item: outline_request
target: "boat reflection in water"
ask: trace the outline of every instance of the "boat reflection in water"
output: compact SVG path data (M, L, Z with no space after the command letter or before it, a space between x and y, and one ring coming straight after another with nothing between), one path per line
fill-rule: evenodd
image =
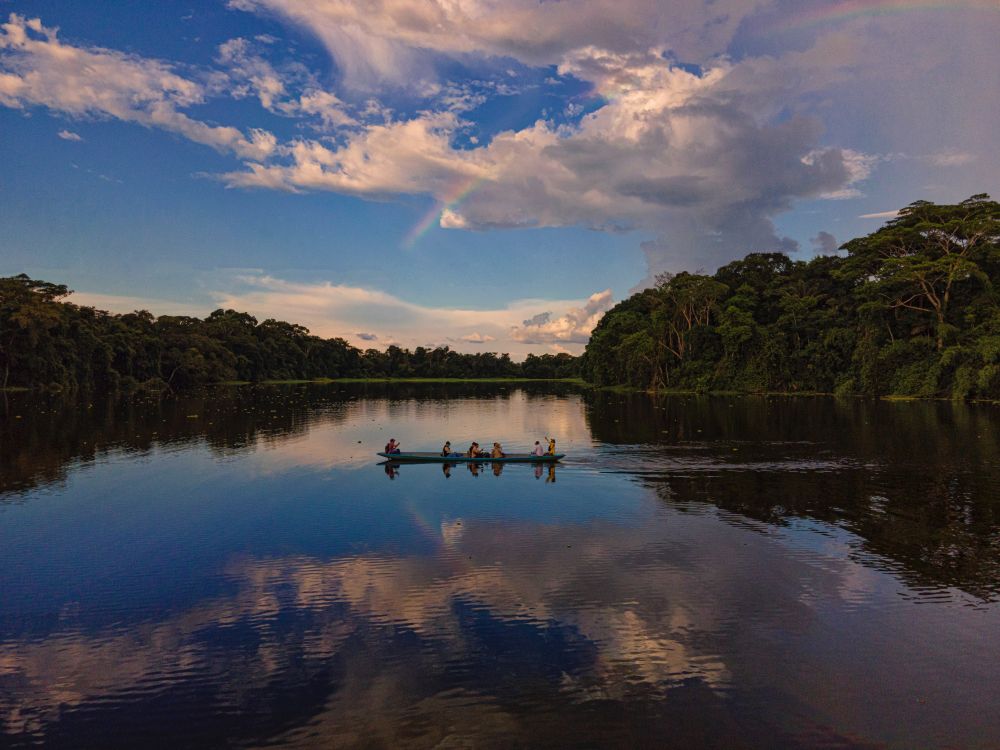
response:
M485 458L481 461L456 463L444 462L440 464L444 478L449 480L452 476L452 471L460 466L464 466L472 476L479 477L481 473L485 473L487 464L494 477L500 477L506 466L505 462L493 461ZM533 464L532 469L535 479L541 479L545 476L545 483L554 483L556 479L556 462L551 462ZM385 461L378 464L384 469L386 475L390 480L394 480L400 475L403 462ZM407 463L408 466L426 466L430 464Z
M993 405L821 398L664 396L579 389L560 384L334 384L226 387L168 398L73 399L48 392L0 395L0 747L351 747L686 747L767 749L999 748L1000 623L1000 409ZM387 481L372 470L373 452L392 434L406 446L473 431L518 447L554 431L573 461L554 486L555 468L545 463L503 467L503 482L491 481L492 458L405 468L405 482ZM393 481L405 463L389 457L379 467Z

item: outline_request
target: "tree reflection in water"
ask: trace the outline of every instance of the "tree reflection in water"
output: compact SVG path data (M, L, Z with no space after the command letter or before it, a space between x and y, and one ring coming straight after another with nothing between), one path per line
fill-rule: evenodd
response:
M0 422L0 503L8 503L0 533L0 737L27 745L127 747L160 743L176 746L470 746L554 745L763 747L986 746L999 730L993 669L1000 580L1000 420L996 407L825 399L669 397L539 388L350 387L232 388L172 400L72 402L12 395ZM514 447L555 432L570 456L564 465L538 465L478 463L374 467L387 429L410 445L426 444L428 435L491 434Z
M628 452L615 454L609 461L654 488L665 501L680 506L704 503L778 527L795 518L812 518L846 528L864 540L864 551L884 559L920 585L954 586L991 602L1000 592L1000 456L1000 410L996 406L933 402L891 402L850 399L775 397L744 398L662 397L594 392L587 396L587 421L595 439Z

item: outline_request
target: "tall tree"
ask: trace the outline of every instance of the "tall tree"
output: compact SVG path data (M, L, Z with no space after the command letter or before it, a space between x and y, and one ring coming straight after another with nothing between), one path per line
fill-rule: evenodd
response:
M37 344L45 333L60 324L62 311L58 305L52 304L72 293L66 286L32 279L23 273L17 276L0 278L0 352L4 365L2 386L8 388L11 371L15 366L18 357L26 357Z
M850 241L845 246L850 256L843 271L873 297L881 300L891 310L904 310L926 315L931 321L937 349L942 350L953 327L952 304L957 289L965 285L991 286L991 281L983 266L994 261L1000 249L1000 205L981 193L955 205L938 205L924 201L912 203L882 229L868 236Z

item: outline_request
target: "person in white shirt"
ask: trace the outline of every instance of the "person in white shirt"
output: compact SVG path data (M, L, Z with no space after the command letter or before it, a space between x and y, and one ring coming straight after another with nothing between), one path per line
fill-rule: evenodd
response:
M539 457L544 455L544 449L540 442L536 440L532 452L533 455Z

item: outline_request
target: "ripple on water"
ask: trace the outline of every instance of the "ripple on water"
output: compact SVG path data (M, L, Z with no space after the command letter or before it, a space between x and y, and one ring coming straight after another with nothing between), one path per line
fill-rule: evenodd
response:
M522 390L392 395L340 388L239 395L232 404L179 399L127 417L71 415L59 433L3 436L0 494L6 504L0 531L0 715L4 744L109 747L330 746L985 747L1000 733L995 711L1000 543L994 506L998 472L994 417L953 406L900 408L830 400L649 402L645 396L555 395ZM569 455L548 483L513 465L500 473L408 466L390 477L370 459L389 429L411 446L466 433L524 445L553 430Z

